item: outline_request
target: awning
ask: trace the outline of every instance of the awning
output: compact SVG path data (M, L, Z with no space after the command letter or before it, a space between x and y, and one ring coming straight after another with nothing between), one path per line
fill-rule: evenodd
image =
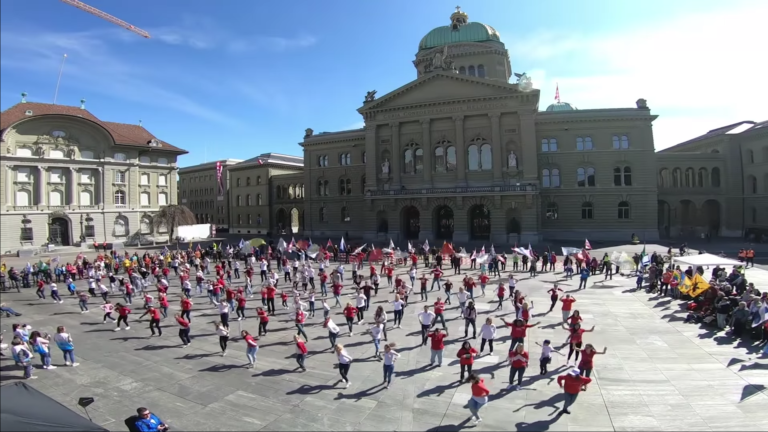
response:
M736 260L730 259L707 253L703 254L678 257L675 257L673 261L674 265L686 266L685 265L694 267L701 266L739 266L744 264Z

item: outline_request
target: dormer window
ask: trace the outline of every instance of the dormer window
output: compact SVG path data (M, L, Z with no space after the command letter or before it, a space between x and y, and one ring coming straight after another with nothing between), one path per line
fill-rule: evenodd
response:
M159 145L159 143L157 139L153 139L147 142L148 146L153 147L158 147Z

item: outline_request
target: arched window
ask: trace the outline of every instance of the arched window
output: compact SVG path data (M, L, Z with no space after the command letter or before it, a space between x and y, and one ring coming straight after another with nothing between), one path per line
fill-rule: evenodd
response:
M236 187L240 187L241 185L241 178L237 178L236 181Z
M580 187L585 187L586 185L586 171L585 169L581 167L577 169L577 186Z
M688 188L696 186L695 185L695 181L694 172L693 168L688 168L685 170L684 181L684 186Z
M157 164L162 165L168 165L168 159L166 158L161 157L157 159Z
M140 156L139 159L139 163L146 164L150 164L150 158L147 156Z
M252 195L248 194L246 196L246 206L250 206L252 205L251 196Z
M662 168L659 172L657 181L658 187L662 188L669 187L669 170L665 168Z
M628 149L629 147L629 141L628 136L624 135L622 135L621 138L621 149Z
M748 164L754 164L755 162L754 154L753 150L749 149L746 152L746 160Z
M710 180L711 187L719 188L720 186L720 170L717 166L712 169Z
M443 147L439 146L434 149L434 165L435 172L441 173L446 171L445 164L445 151Z
M629 141L627 136L625 135L620 136L614 135L612 138L612 142L614 150L615 149L628 149L629 147Z
M324 181L323 182L323 195L325 196L329 196L329 190L330 190L329 186L329 182L326 180Z
M115 153L113 157L114 160L117 161L127 161L127 158L126 154L122 153Z
M367 184L366 174L361 177L361 187L364 188Z
M471 76L476 76L476 74L475 67L471 65L468 68L468 75Z
M587 136L588 137L577 137L576 142L576 149L579 151L587 150L591 150L593 149L593 145L592 138Z
M462 65L459 69L459 74L466 75L466 68L463 66Z
M624 186L632 186L632 175L631 168L627 166L623 168L623 176Z
M257 205L259 206L263 205L263 201L262 194L257 194Z
M327 215L326 208L325 206L321 206L319 210L319 220L322 222L327 222Z
M351 219L348 208L345 206L344 205L341 209L341 221L344 222L351 222Z
M625 201L621 201L618 205L618 219L630 219L630 207L629 203Z
M559 215L558 206L555 202L549 202L548 204L547 202L546 212L545 210L546 219L550 220L554 220L558 219L558 213Z
M93 205L93 196L91 191L90 191L85 190L80 192L79 201L79 205L84 206L88 206Z
M541 151L544 152L555 152L558 150L558 146L557 139L553 138L548 138L550 139L542 139L542 144Z
M473 171L478 171L480 168L480 162L479 157L478 146L472 143L467 150L467 154L468 170Z
M262 181L261 176L257 176L256 179L256 184L260 186Z
M678 188L682 187L682 170L679 168L674 168L672 172L672 186L676 188Z
M361 157L362 163L367 163L367 152L363 151Z
M322 156L318 156L318 167L327 167L328 165L328 159L326 155L320 155Z
M125 192L121 190L117 190L114 194L114 205L117 206L123 206L127 205L126 194Z
M480 147L480 169L486 171L491 170L493 165L492 154L492 149L490 144L486 143Z
M451 145L446 148L446 171L451 172L456 171L457 161L456 148Z
M590 220L594 218L594 211L593 204L590 202L584 202L581 207L581 218L585 220Z
M542 187L547 188L551 187L551 174L549 169L543 169L542 174Z
M241 196L239 195L237 195L236 198L236 206L238 207L242 206Z
M30 190L22 189L16 191L16 195L15 206L30 206L32 201L31 197L32 197Z
M339 195L351 195L351 179L347 179L341 178L343 179L339 179Z
M405 150L403 154L403 167L406 174L415 174L415 153L418 148L418 144L412 142L407 145Z
M758 186L757 179L755 176L749 175L747 178L747 190L748 194L757 194L758 192Z
M614 186L631 186L632 184L631 171L631 167L615 167L613 171L614 177Z
M701 168L698 170L697 177L697 187L703 188L708 186L708 172L706 168Z
M588 187L592 187L596 186L596 176L595 169L590 167L586 170L587 181L587 185Z
M94 159L94 153L91 151L85 150L81 150L80 153L80 158L83 159Z
M419 148L417 148L414 153L415 154L414 158L415 172L416 173L418 174L423 172L423 149Z
M251 179L248 175L248 177L246 177L246 186L250 186L251 184Z
M622 168L620 167L616 167L613 169L614 181L614 186L622 186Z
M752 207L751 210L751 215L750 222L754 224L757 223L758 213L758 212L756 207Z
M481 64L477 66L477 76L481 78L485 78L486 77L484 65Z
M289 185L288 187L288 191L287 195L288 199L294 199L295 197L295 190L294 185Z
M553 188L556 188L561 186L560 176L559 169L552 169L551 174L551 183Z
M63 205L64 200L63 197L63 192L59 190L51 190L49 194L49 201L48 205L51 206L59 206Z

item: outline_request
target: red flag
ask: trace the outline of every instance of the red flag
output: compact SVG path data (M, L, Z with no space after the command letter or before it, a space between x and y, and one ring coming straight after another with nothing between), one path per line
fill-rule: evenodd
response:
M333 245L333 244L330 239L329 239L326 246L327 248L331 248Z
M556 86L555 102L560 103L559 85L558 83Z
M589 239L585 239L585 244L584 249L589 250L591 250L592 249L590 244L588 240Z

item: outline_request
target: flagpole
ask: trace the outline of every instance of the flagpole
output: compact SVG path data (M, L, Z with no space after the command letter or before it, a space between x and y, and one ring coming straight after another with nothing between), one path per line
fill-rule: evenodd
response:
M63 71L63 68L68 54L64 54L62 60L59 71L55 91L53 102L54 106L56 104L58 92L62 75Z

